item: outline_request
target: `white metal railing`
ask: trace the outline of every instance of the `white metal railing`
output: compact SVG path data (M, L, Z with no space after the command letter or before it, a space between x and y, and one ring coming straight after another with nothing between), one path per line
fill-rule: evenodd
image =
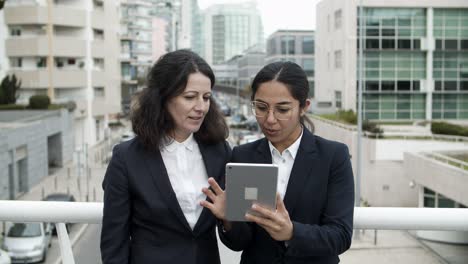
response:
M430 152L423 152L422 155L445 163L450 165L455 166L459 168L464 170L468 170L468 163L461 160L457 159L451 157L440 153Z
M102 221L103 203L90 203L76 202L72 203L60 202L26 201L0 201L0 221L27 222L50 222L57 223L57 230L62 260L62 264L75 264L70 241L64 223L85 223L98 224ZM402 208L390 207L386 208L378 207L356 207L354 213L354 229L361 229L398 230L441 230L468 231L468 209L464 208Z

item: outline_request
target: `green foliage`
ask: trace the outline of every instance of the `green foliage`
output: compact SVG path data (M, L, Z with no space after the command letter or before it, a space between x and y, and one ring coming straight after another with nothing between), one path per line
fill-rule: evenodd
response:
M25 110L26 108L26 106L25 105L9 104L3 104L5 105L0 105L0 110Z
M451 135L462 136L468 137L468 128L466 127L461 126L444 122L432 122L431 125L431 129L432 133L437 134Z
M6 1L7 0L0 0L0 10L2 10Z
M33 109L48 109L50 104L50 98L46 95L34 95L29 98L29 104L28 108Z
M367 120L364 120L362 124L362 130L370 132L374 134L376 138L377 137L381 137L380 136L383 132L383 130L375 123L371 122Z
M354 112L354 111L350 109L348 110L338 110L336 114L339 120L342 120L349 124L357 124L357 116Z
M14 74L11 76L5 76L2 81L0 85L0 105L7 104L15 104L18 97L17 93L21 86L21 81L17 79L15 75Z

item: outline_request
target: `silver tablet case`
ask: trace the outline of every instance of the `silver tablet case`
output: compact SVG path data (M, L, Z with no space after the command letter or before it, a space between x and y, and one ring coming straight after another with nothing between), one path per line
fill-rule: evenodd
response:
M276 208L276 198L278 171L278 166L273 164L261 164L239 163L228 163L226 166L226 218L230 221L247 221L244 216L248 211L254 214L256 214L250 211L253 201L273 209Z

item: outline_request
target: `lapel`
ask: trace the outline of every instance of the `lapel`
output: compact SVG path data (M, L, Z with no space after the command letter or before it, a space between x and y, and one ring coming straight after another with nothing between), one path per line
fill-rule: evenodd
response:
M317 158L317 151L316 146L315 139L312 133L304 127L303 134L297 154L294 163L291 173L287 188L285 195L284 200L285 205L290 215L293 214L296 202L302 192L308 177L310 176L310 171L314 166L314 162Z
M201 153L208 177L213 177L219 185L222 179L222 175L219 172L221 166L225 166L226 161L226 157L217 152L215 147L199 143L198 145ZM198 220L194 227L193 232L197 234L201 232L203 224L211 224L209 220L210 217L215 217L211 213L209 209L203 207L203 209Z
M159 150L154 153L150 153L146 152L145 159L146 163L150 170L152 178L156 186L159 191L160 197L161 195L169 208L176 216L176 217L185 228L191 232L192 232L191 228L187 221L179 204L177 198L173 189L170 182L169 177L162 158L160 151Z
M265 138L263 138L260 142L256 150L257 151L259 155L254 155L254 163L259 163L272 164L272 159L271 152L269 147L268 140Z

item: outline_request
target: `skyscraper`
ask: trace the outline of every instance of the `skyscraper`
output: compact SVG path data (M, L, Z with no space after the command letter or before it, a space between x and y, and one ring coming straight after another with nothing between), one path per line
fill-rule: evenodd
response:
M333 108L356 109L357 103L358 68L359 20L363 18L363 51L364 57L363 70L363 119L380 120L424 120L443 119L464 120L468 119L468 27L468 2L461 0L447 1L439 0L395 1L367 0L362 1L364 10L359 17L358 1L324 0L317 6L316 81L316 93L318 102Z
M255 2L247 2L238 4L221 4L211 6L204 11L204 30L203 30L205 50L204 55L209 64L219 64L224 62L236 55L242 54L243 51L252 46L257 45L264 45L263 28L261 18Z

